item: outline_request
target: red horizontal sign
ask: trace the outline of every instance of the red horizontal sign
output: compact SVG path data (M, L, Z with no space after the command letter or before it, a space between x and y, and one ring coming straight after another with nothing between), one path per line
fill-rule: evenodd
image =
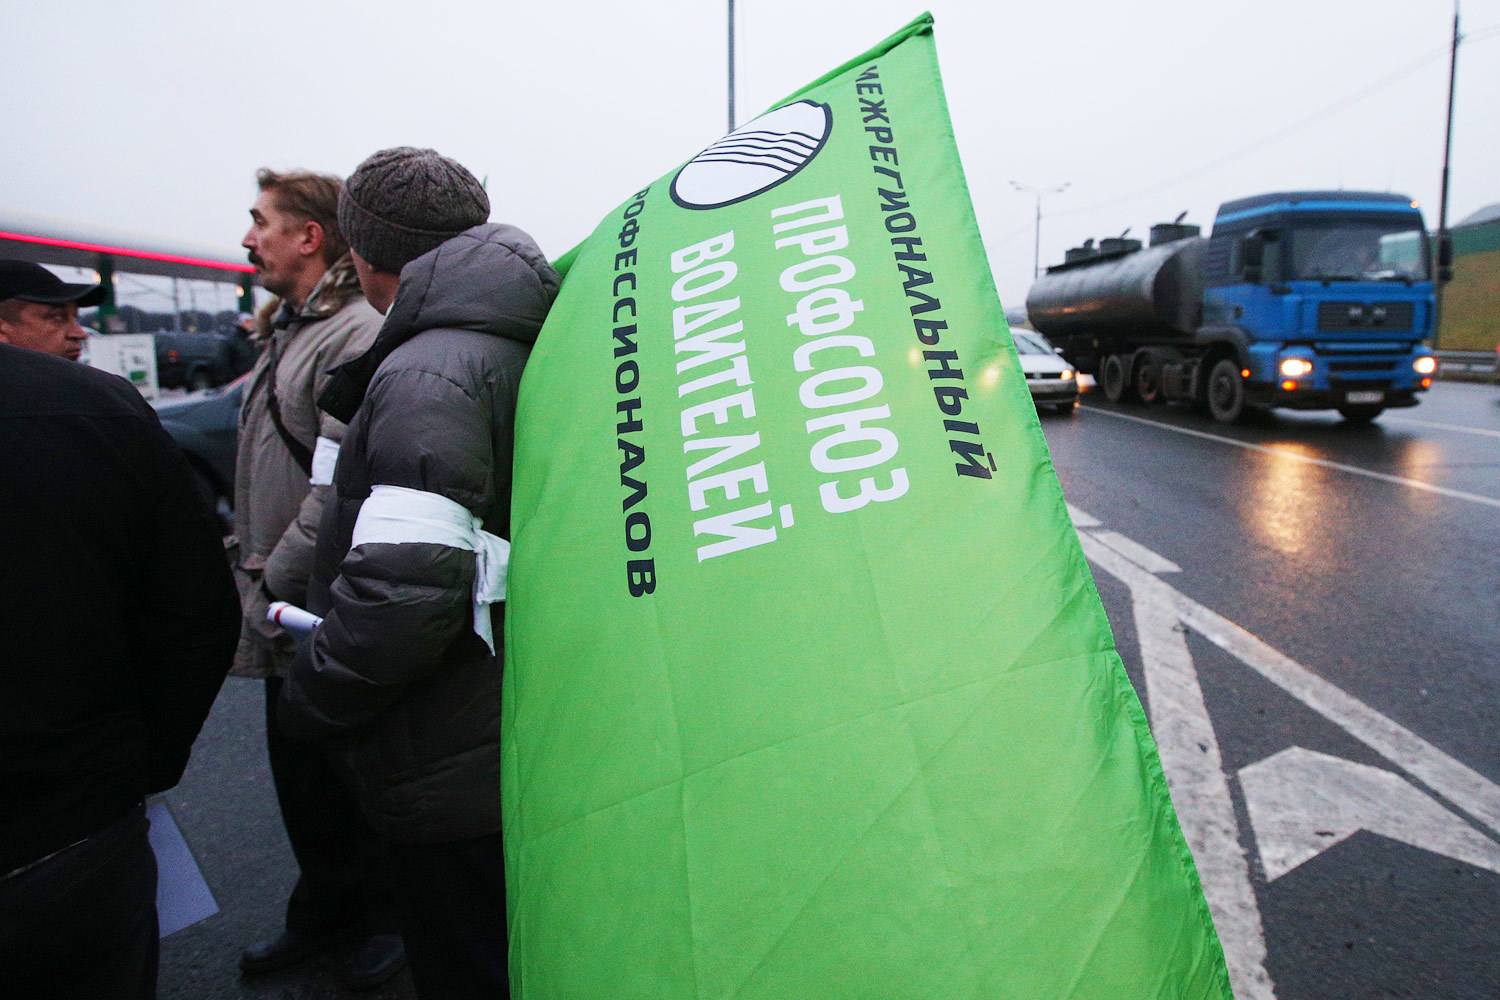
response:
M0 238L87 251L232 271L253 274L254 268L247 263L242 264L171 254L125 248L0 231Z

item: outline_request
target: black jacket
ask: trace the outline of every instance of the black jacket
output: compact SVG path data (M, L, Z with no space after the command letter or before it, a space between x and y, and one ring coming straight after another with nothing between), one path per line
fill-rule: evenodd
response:
M234 654L239 626L238 601L214 521L193 487L184 458L139 393L121 378L25 349L0 344L0 875L76 842L115 821L147 794L175 785Z
M280 719L292 736L323 740L378 833L398 843L434 843L480 836L500 830L500 673L503 656L503 605L491 607L498 658L473 630L472 592L476 558L471 551L433 543L367 544L350 550L354 526L373 485L391 485L442 494L482 519L486 531L508 538L514 410L522 368L558 288L559 278L527 235L512 227L485 223L453 238L404 267L396 299L369 353L337 369L322 400L326 411L349 422L320 530L308 605L326 621L294 660L283 691Z

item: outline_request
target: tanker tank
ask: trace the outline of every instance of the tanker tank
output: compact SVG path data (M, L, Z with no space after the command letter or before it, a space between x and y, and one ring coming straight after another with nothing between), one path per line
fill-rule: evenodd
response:
M1191 340L1200 323L1203 288L1202 254L1207 242L1194 226L1165 225L1153 227L1153 245L1142 250L1138 240L1104 239L1097 250L1087 246L1070 251L1068 261L1049 268L1031 287L1025 303L1031 325L1051 339L1081 371L1095 373L1101 357L1148 344Z

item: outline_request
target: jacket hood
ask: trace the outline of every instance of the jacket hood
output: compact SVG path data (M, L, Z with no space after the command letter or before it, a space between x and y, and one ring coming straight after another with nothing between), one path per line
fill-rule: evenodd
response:
M559 288L560 279L531 238L517 227L487 222L464 231L403 267L397 294L380 332L367 353L335 369L318 403L323 410L346 424L352 419L380 363L399 346L427 329L469 329L529 344L534 342Z
M303 308L301 316L311 318L325 318L338 312L353 299L362 294L351 254L346 253L330 266L313 290Z

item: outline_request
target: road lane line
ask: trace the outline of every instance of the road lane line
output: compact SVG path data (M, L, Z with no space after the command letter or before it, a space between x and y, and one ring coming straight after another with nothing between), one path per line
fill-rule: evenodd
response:
M1500 438L1500 430L1477 428L1423 420L1409 417L1386 415L1381 422L1407 424L1464 433Z
M1500 834L1500 786L1277 650L1234 623L1198 603L1084 532L1079 534L1087 557L1133 589L1149 590L1175 607L1183 623L1431 788L1464 811Z
M1070 504L1065 504L1066 508L1072 522L1076 529L1093 528L1101 527L1101 523L1095 518Z
M1267 951L1262 921L1254 891L1217 739L1176 608L1156 591L1129 581L1153 731L1184 835L1196 863L1207 902L1224 951L1234 996L1240 1000L1275 1000L1274 986L1265 967ZM1085 552L1102 544L1096 534L1085 535Z
M1092 537L1113 549L1151 573L1178 573L1182 570L1178 565L1127 537L1113 531L1105 530L1092 531Z
M1136 416L1090 406L1082 409L1091 414L1098 414L1139 423L1185 435L1218 442L1295 461L1366 477L1452 498L1489 506L1500 509L1500 499L1448 488L1328 460L1304 455L1284 449L1251 443L1194 429L1177 426Z

